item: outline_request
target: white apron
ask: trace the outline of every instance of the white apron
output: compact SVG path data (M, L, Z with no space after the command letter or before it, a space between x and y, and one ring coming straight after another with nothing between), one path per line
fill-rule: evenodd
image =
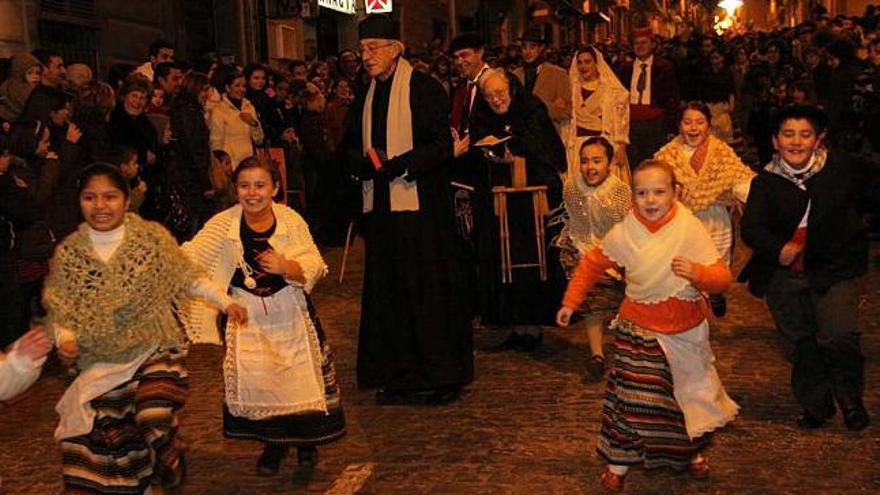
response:
M275 416L327 411L324 384L321 368L321 353L316 331L308 312L306 301L301 289L289 285L271 296L261 297L233 287L233 299L248 309L248 324L242 325L230 322L227 328L227 350L224 364L226 406L233 415L254 420L266 419Z

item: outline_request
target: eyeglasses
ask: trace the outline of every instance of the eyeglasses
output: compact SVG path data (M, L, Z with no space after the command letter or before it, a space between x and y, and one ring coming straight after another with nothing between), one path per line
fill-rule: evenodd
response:
M509 92L504 90L496 91L489 93L484 93L484 99L490 103L501 102L509 97Z
M366 54L370 54L370 55L374 54L378 50L390 46L394 44L394 42L391 42L383 44L364 45L357 48L358 53L362 56Z

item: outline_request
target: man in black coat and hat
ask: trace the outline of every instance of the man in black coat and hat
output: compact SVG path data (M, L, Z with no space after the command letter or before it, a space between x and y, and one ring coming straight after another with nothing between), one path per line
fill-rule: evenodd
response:
M363 234L365 241L365 270L357 365L358 383L361 388L378 388L377 401L381 404L413 403L442 404L456 400L461 388L473 379L472 337L470 319L465 308L464 272L457 242L448 179L452 156L448 99L440 83L429 76L416 72L402 55L404 47L399 38L398 24L390 17L372 14L359 24L359 47L365 71L372 79L366 94L360 95L348 114L350 120L343 144L353 176L361 183L363 196Z

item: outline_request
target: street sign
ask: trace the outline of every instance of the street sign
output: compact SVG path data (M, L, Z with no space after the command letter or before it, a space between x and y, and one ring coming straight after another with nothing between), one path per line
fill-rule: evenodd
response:
M321 7L326 8L340 12L350 14L355 14L355 6L356 0L318 0L318 5Z
M377 13L388 13L392 12L392 0L365 0L366 11L368 14Z

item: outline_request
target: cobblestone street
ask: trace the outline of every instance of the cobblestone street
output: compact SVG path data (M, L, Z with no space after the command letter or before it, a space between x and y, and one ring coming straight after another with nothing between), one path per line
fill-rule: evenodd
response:
M603 467L595 452L604 384L583 384L587 353L586 334L581 328L545 329L544 345L534 354L492 352L504 333L481 328L475 332L476 379L459 401L444 407L376 406L372 392L356 390L355 363L363 255L360 242L350 258L343 285L336 284L342 249L331 249L324 254L332 272L317 288L314 301L334 350L348 423L348 436L320 450L320 465L312 472L298 470L294 458L288 457L277 477L257 477L254 466L261 446L254 442L224 440L221 433L222 349L197 345L189 358L192 392L181 418L183 435L190 444L188 484L176 493L189 495L336 494L392 495L561 494L568 495L602 493L597 481ZM710 480L702 481L664 471L647 473L637 468L627 478L626 494L880 494L880 429L880 249L875 245L862 303L863 348L868 360L866 405L876 423L857 435L844 430L839 413L827 429L804 433L793 426L799 410L789 392L788 369L764 304L738 285L729 292L728 316L713 323L713 342L719 373L729 393L743 408L737 421L716 435L708 454L712 467ZM53 408L64 390L65 376L56 364L22 398L0 407L0 471L5 495L52 495L60 490L60 453L52 435L58 420Z

